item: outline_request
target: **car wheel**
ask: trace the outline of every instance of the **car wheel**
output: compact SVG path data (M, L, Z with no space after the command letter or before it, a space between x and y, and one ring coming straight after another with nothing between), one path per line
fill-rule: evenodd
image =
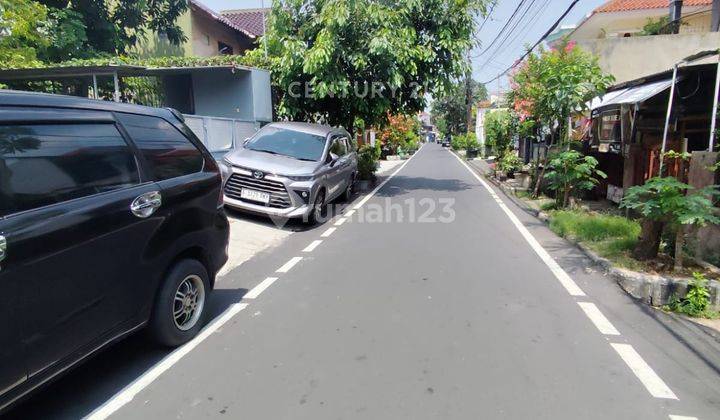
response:
M208 275L204 266L198 261L189 259L178 262L169 272L156 298L150 323L150 332L154 339L163 345L172 346L177 346L190 340L198 333L203 326L206 314L205 308L210 289Z
M324 214L325 194L324 189L318 192L313 203L313 206L309 215L308 220L308 225L314 225L318 223L323 218Z

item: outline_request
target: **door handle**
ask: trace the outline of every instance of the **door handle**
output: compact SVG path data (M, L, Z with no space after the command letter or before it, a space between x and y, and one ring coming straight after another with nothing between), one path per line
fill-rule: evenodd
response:
M131 213L140 218L146 218L152 215L162 204L162 197L159 191L152 191L141 195L134 199L130 206Z
M5 237L1 235L0 236L0 262L4 260L6 258L7 248L7 242Z

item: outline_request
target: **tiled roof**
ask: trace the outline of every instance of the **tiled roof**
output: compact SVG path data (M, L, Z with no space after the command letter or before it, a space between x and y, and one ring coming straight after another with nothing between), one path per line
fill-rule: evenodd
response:
M595 10L596 13L609 12L619 12L626 11L650 9L669 8L669 0L610 0ZM693 6L708 6L712 4L712 0L686 0L682 3L684 7Z
M190 0L190 4L200 10L206 14L211 18L237 31L238 31L251 38L255 38L257 36L243 28L237 25L229 19L224 16L215 12L211 9L200 2L196 0Z
M264 17L271 10L267 8L263 9L259 8L257 9L241 9L221 11L222 16L231 22L236 26L251 34L256 37L264 34L263 21Z

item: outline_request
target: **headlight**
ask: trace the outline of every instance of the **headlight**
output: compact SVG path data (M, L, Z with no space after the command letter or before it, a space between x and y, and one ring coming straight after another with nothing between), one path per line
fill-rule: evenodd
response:
M314 177L311 175L306 175L304 176L285 176L289 179L293 181L311 181Z

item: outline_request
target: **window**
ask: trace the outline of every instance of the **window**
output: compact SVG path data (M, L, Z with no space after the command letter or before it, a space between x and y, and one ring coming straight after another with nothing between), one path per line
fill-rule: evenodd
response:
M608 111L601 113L599 123L600 121L598 137L601 142L619 142L620 140L621 121L620 114L620 109L615 111Z
M229 45L220 41L218 41L218 53L222 55L233 55L233 50L232 46Z
M204 33L203 37L205 45L209 46L210 44L210 39L209 35L205 34Z
M150 166L156 179L163 180L194 173L201 171L203 166L203 157L200 151L179 131L162 118L130 114L116 114L140 150Z
M325 137L318 135L272 126L265 126L253 136L245 146L246 149L273 154L286 156L300 160L316 161L321 159L326 142Z
M138 168L133 154L115 126L111 124L60 124L35 125L10 125L0 126L0 217L10 214L138 184L139 180Z
M334 154L339 157L344 156L347 152L347 148L345 138L341 137L335 137L332 141L330 148L330 152Z

